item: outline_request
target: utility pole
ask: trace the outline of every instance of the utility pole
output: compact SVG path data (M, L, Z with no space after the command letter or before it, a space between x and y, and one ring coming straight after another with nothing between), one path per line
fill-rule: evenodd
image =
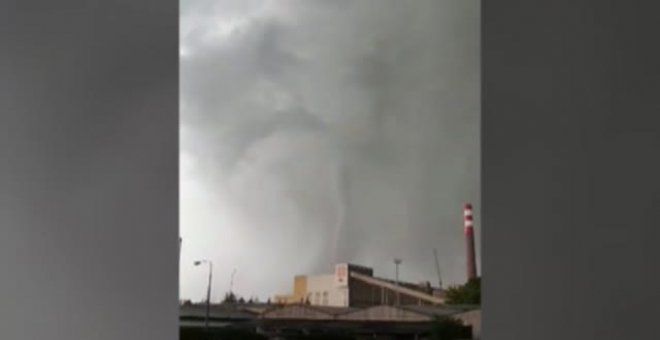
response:
M233 287L234 277L236 273L236 269L235 268L232 272L230 280L229 295L235 297L237 301L237 297L234 295L233 291Z
M233 294L233 287L234 277L236 273L236 269L235 268L232 272L230 280L230 294Z
M439 288L442 288L442 281L440 267L438 258L437 251L436 249L433 249L434 256L436 269L437 273L438 279Z
M402 262L402 260L397 258L395 258L394 261L395 266L396 284L397 288L399 285L399 266ZM399 305L400 305L400 294L398 290L397 289L396 298L396 304Z
M210 311L211 297L212 275L213 267L212 262L209 260L201 260L193 262L196 267L202 264L206 262L209 266L209 273L208 280L206 308L205 323L205 327L208 331L209 325Z

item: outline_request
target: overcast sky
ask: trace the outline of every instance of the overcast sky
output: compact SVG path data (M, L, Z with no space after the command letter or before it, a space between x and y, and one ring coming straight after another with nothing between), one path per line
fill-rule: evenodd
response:
M294 274L333 273L335 263L347 261L373 267L377 276L394 277L393 257L402 257L401 280L438 282L432 252L437 247L443 279L448 284L465 281L465 250L462 225L464 203L474 202L477 242L480 234L480 35L480 2L476 0L324 0L181 0L181 123L180 232L183 239L180 270L180 292L183 299L201 300L205 296L207 269L191 265L195 259L208 258L214 262L213 300L220 300L229 287L231 272L236 269L234 291L241 296L257 296L264 300L274 294L291 292Z

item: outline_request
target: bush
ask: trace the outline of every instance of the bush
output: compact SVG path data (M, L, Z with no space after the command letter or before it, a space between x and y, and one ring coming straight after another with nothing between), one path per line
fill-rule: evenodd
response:
M480 305L480 278L476 278L469 281L465 284L460 286L453 286L448 288L446 292L446 303L456 305Z
M461 321L450 318L437 318L434 323L431 330L431 339L436 340L449 340L472 339L472 330L470 326L464 325Z

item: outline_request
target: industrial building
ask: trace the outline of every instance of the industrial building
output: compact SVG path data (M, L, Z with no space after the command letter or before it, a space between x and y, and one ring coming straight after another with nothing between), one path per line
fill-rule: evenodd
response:
M481 311L479 306L464 306L448 305L444 303L444 293L441 287L434 287L428 282L416 284L397 280L390 280L374 276L372 268L348 263L336 264L334 274L294 277L292 294L275 296L274 304L232 304L209 306L208 310L202 305L182 305L180 313L180 327L182 331L191 331L203 327L218 330L242 330L261 335L267 339L294 339L306 334L349 334L360 339L428 339L434 324L441 318L459 319L462 329L468 331L464 338L481 339ZM463 211L466 246L466 267L468 280L478 278L477 270L472 212L472 204L466 204ZM400 260L394 260L398 266Z
M336 264L333 274L294 277L292 294L275 296L274 304L228 304L209 306L208 310L202 305L182 305L180 312L180 328L185 332L203 327L216 330L241 330L261 335L266 339L299 339L301 335L318 334L350 334L351 338L366 339L428 339L435 324L442 318L460 320L459 326L466 339L481 339L481 312L479 306L466 306L448 305L444 303L444 290L439 286L434 288L428 281L418 284L400 281L397 274L397 281L374 276L372 268L348 263ZM472 205L466 204L464 208L464 229L466 244L466 280L478 278L476 262L472 210ZM397 266L401 261L394 259Z
M284 305L297 304L306 304L316 306L341 307L363 307L387 305L440 305L444 303L442 287L433 287L429 282L413 283L394 281L373 276L373 268L347 263L336 265L334 274L307 276L300 275L294 278L293 290L292 294L275 296L275 303ZM468 203L464 207L463 211L466 246L466 268L468 281L477 277L476 255L473 222L473 210L472 205ZM395 259L397 266L400 261Z
M381 305L435 305L443 303L443 290L439 287L434 287L428 282L418 283L398 282L373 276L373 269L353 264L344 263L336 265L334 274L311 276L298 276L294 277L293 293L289 295L279 295L274 298L275 303L287 305L292 304L307 304L315 306L342 307L365 307Z

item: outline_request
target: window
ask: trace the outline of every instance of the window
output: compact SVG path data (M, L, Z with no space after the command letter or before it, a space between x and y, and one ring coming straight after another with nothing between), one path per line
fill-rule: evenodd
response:
M315 305L319 305L321 301L320 296L320 292L316 292L315 294L314 303Z
M322 304L324 305L328 305L328 293L329 292L325 291L323 293L323 300Z

